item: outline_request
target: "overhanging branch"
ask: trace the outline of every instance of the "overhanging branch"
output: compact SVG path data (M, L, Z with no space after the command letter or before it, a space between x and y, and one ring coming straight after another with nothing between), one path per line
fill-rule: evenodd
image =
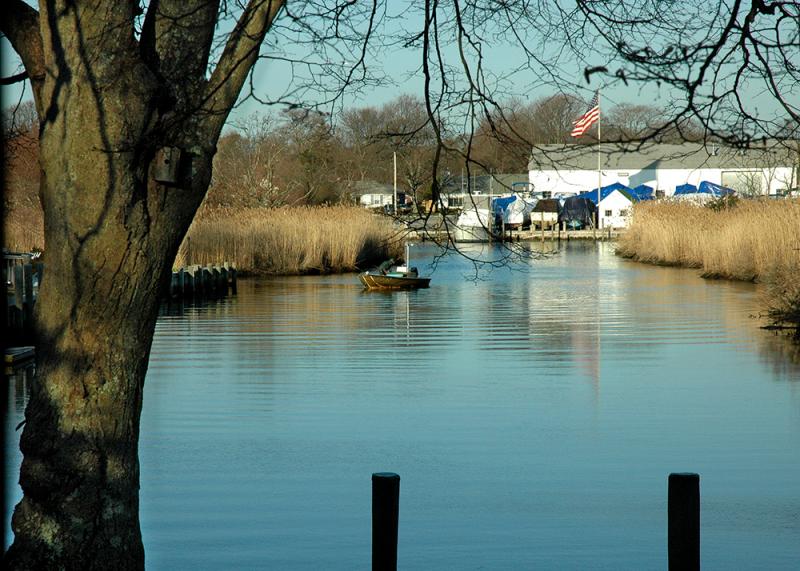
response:
M20 57L27 74L31 79L35 96L38 97L44 77L44 68L43 45L39 25L39 12L21 0L6 0L0 4L0 30L7 37L13 48ZM7 85L14 82L3 83Z
M0 78L0 85L6 86L21 82L29 78L28 71L24 71L24 72L7 77L3 78Z
M277 14L284 7L284 0L250 0L228 39L222 55L208 83L203 112L210 115L209 122L213 133L220 133L228 113L235 103L250 71L258 58L260 47Z

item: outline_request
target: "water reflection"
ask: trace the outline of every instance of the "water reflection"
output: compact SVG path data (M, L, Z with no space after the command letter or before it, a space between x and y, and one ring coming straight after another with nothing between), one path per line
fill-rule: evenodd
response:
M704 281L693 271L639 265L615 257L610 243L530 244L549 255L517 268L497 268L474 281L474 267L463 258L449 256L439 261L429 290L363 292L354 275L240 280L238 294L215 302L166 306L157 326L146 387L140 450L142 471L141 520L149 567L361 569L369 565L369 473L396 470L402 475L400 566L407 569L458 568L663 568L665 479L669 471L698 470L704 477L704 563L714 568L779 567L800 557L796 543L800 491L793 477L800 468L798 397L792 390L798 371L791 356L749 317L759 306L755 285ZM425 274L436 252L424 246L414 249L414 263ZM470 254L488 256L487 246L470 245Z

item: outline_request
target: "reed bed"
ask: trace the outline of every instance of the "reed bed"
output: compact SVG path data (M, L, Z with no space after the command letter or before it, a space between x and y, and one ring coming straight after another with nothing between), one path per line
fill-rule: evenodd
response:
M3 223L3 246L13 252L27 252L44 249L44 228L43 213L40 207L18 206L6 211Z
M641 203L636 205L632 225L619 242L617 253L643 262L699 268L705 277L755 281L766 284L768 310L776 321L797 325L800 321L800 200L742 200L731 207L718 210L685 203L670 202Z
M175 265L180 266L228 261L235 263L239 272L284 275L296 275L353 271L379 263L387 258L402 256L402 244L398 237L398 231L387 218L378 216L362 208L345 206L303 207L233 209L221 207L205 208L198 214L180 248Z

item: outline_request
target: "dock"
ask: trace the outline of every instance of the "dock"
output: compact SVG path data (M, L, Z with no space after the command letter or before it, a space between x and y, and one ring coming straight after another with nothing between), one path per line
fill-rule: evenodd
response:
M561 229L554 227L544 230L531 229L519 230L508 230L503 233L496 233L491 241L499 243L504 242L561 241L580 240L613 241L624 235L626 229L616 228L577 230ZM417 239L423 241L434 239L438 241L454 241L452 230L450 234L442 228L424 231L413 230L407 234L410 239Z

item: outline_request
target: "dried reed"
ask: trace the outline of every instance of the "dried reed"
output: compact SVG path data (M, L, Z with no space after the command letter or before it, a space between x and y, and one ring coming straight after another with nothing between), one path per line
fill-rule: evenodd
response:
M197 216L180 248L175 265L180 266L228 261L235 263L240 272L291 275L351 271L378 263L389 257L401 255L402 246L396 230L387 218L378 216L359 207L332 206L328 207L255 208L235 209L220 207L203 209Z
M731 279L765 282L771 314L778 320L800 322L800 200L766 200L742 200L730 208L715 210L686 203L670 202L640 203L635 206L632 226L619 241L618 254L644 262L701 268L703 276Z
M35 250L42 250L44 246L44 229L43 212L39 207L18 206L6 211L3 223L3 246L13 252L29 252Z

